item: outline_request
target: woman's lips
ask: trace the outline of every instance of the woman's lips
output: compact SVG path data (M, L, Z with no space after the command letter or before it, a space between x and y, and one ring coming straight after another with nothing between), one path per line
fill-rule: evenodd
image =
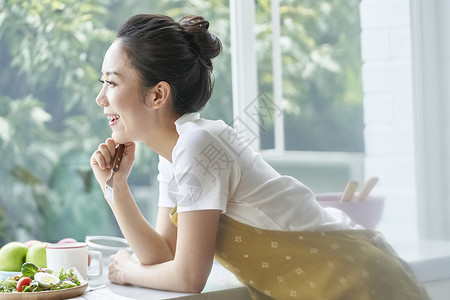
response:
M107 116L110 121L109 122L109 126L113 126L114 125L119 121L120 117L119 115L109 115Z

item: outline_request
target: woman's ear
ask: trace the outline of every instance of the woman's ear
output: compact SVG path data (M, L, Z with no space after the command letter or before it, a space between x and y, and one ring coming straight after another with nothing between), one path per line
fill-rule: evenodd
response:
M168 83L164 81L159 81L154 87L150 89L147 95L149 103L148 103L152 108L157 109L162 107L169 101L170 95L170 86Z

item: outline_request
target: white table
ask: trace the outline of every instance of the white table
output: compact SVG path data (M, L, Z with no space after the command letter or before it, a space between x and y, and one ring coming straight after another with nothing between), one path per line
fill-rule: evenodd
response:
M107 269L101 277L95 278L90 278L88 281L90 287L96 287L106 284L109 289L115 294L133 299L141 300L154 299L172 299L176 298L181 299L227 299L246 300L250 299L247 289L235 278L233 274L224 268L219 263L214 262L211 272L204 290L201 294L180 293L176 292L164 291L138 287L120 285L112 283L107 279Z

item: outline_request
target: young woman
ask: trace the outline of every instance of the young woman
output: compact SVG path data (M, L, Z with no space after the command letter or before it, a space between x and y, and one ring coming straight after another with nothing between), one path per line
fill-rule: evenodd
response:
M103 63L101 80L102 88L95 101L103 108L112 130L112 137L101 144L91 157L91 165L97 181L105 194L105 183L109 178L116 145L124 144L125 148L120 167L114 178L114 200L106 198L124 235L139 261L135 261L127 252L119 252L111 257L108 276L112 282L174 291L201 292L207 280L214 257L235 274L248 288L253 298L300 299L427 299L426 295L406 266L390 249L378 233L367 230L354 223L341 211L319 207L311 191L296 179L278 174L239 138L237 132L223 122L201 119L198 113L210 98L213 85L211 78L213 66L211 60L221 52L221 41L208 31L209 23L200 16L187 16L176 22L167 16L155 15L137 15L132 17L120 28L117 38L107 51ZM150 225L140 212L132 196L127 181L134 161L135 141L141 141L159 155L159 210L155 229Z

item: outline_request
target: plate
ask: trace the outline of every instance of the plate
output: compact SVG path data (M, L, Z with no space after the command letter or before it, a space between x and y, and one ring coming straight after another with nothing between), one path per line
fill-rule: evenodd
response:
M45 291L36 292L12 293L0 293L0 300L47 300L66 299L79 296L84 294L88 286L87 281L85 283L77 287L70 288L61 290Z

